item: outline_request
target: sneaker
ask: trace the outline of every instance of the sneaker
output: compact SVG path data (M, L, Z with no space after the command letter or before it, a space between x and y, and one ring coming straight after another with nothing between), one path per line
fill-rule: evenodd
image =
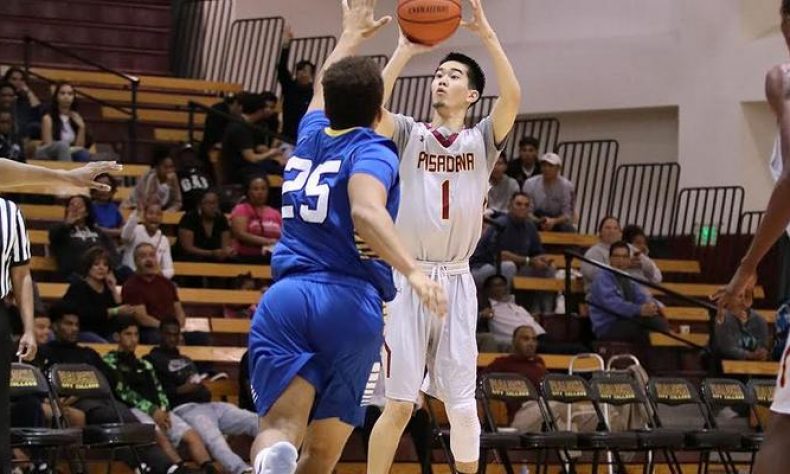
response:
M287 442L278 442L269 448L265 458L262 459L262 465L256 466L257 474L294 474L296 470L298 454L294 446Z

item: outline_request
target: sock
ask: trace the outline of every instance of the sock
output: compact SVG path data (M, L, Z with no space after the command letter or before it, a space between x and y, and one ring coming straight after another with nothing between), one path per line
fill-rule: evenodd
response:
M254 470L254 474L263 474L264 462L267 454L270 450L270 448L265 448L259 452L254 461L253 466Z

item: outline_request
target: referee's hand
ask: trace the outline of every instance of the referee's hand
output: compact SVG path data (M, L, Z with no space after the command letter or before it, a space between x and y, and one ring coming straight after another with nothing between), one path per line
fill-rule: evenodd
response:
M37 351L37 344L34 336L32 332L25 332L21 338L19 344L19 348L16 355L25 361L31 361L35 358Z
M88 187L92 189L96 189L102 191L110 191L110 186L95 181L95 178L99 175L107 173L115 173L122 170L122 165L115 162L107 161L100 161L96 162L91 162L78 168L63 171L63 179L71 185L81 187Z

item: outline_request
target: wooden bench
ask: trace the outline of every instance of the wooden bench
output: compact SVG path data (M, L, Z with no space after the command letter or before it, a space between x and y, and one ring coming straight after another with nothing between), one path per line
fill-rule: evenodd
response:
M179 351L184 355L198 362L233 363L238 363L247 349L246 347L214 346L186 346L184 345L179 347ZM92 348L102 356L109 352L117 349L117 344L86 343L82 345ZM138 345L135 352L138 357L142 357L148 354L154 346L146 345Z
M690 347L682 342L671 338L663 334L657 333L650 333L650 340L651 346L658 347ZM709 334L703 334L691 333L689 334L674 334L677 336L687 341L700 346L707 346L709 341Z
M154 137L156 141L177 142L181 143L189 141L189 135L187 130L181 129L157 128L154 131ZM194 133L194 140L202 140L203 132L196 130Z
M540 232L541 243L544 245L561 245L585 247L590 247L594 245L598 242L598 238L596 235L588 234L566 233L558 232Z
M708 310L704 308L696 307L669 306L664 308L664 312L667 318L671 320L689 322L707 322L710 317ZM776 314L776 310L764 309L759 309L755 311L770 324L775 323Z
M656 259L655 259L654 261L660 270L665 273L674 273L697 274L701 272L700 262L693 260ZM565 264L565 259L564 255L558 254L549 254L547 256L553 263L556 268L564 268ZM577 259L572 260L572 268L577 269L581 268L581 262Z
M198 93L217 92L226 92L237 93L243 91L243 85L234 83L178 78L163 76L142 75L137 77L140 81L141 88L189 91ZM50 80L118 86L128 86L129 82L124 78L111 74L102 72L62 69L40 68L31 68L32 72L43 76Z
M215 96L195 95L171 93L162 93L141 91L137 95L138 104L143 104L167 106L180 106L187 107L190 101L209 107L221 101L221 97ZM131 103L131 90L125 90L89 87L80 87L79 91L104 101L121 103L128 107Z
M29 230L28 232L29 240L31 245L38 245L49 246L49 238L48 231L44 230L37 230ZM177 239L175 236L167 236L169 242L171 246L174 245ZM47 270L47 265L39 262L39 265L43 265L38 270Z
M178 295L181 302L185 304L198 305L250 305L257 304L261 297L261 292L252 290L235 290L215 289L193 288L184 288L178 288ZM64 283L55 283L43 282L38 284L38 288L42 299L47 300L54 300L62 298L68 288L68 284Z
M527 277L515 277L513 285L515 290L526 291L555 291L557 292L565 290L565 283L562 279ZM722 285L693 283L662 283L667 289L692 297L697 297L706 298L715 293ZM584 291L583 282L579 278L572 281L572 291L575 293L580 293ZM764 289L760 286L756 286L754 297L762 300L765 296ZM655 295L662 295L663 293L657 290L650 289L650 292Z
M146 109L138 108L138 118L139 122L170 123L176 125L188 126L189 121L189 112L154 109ZM102 107L102 118L107 119L128 120L130 116L127 114L115 108L109 107ZM204 124L206 116L205 113L195 113L194 118L196 124Z
M778 374L780 367L779 362L773 361L758 361L736 360L723 360L722 363L723 373L730 375L767 376L774 377Z

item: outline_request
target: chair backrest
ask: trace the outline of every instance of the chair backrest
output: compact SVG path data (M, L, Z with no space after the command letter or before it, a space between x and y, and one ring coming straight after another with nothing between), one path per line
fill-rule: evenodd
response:
M542 393L545 400L563 403L590 402L594 401L594 395L587 381L578 375L560 374L547 374L544 379L541 385Z
M776 385L776 381L773 379L751 379L748 384L749 391L752 393L752 400L754 404L758 406L769 407L772 405L774 397L774 393Z
M644 391L633 377L625 373L613 372L615 373L605 373L595 374L590 381L590 385L596 400L600 403L619 406L626 405L640 405L644 406L647 400Z
M710 416L700 396L698 389L687 380L681 378L663 377L652 377L648 383L648 395L649 399L653 405L654 420L659 426L666 425L662 421L659 415L659 405L663 405L671 407L692 406L696 407L704 427L710 427ZM683 425L686 426L690 424L688 419L683 419Z
M534 401L540 403L540 395L528 378L520 374L508 373L492 373L481 376L478 393L481 399L484 415L489 429L494 430L500 426L506 426L508 423L507 406L519 406L525 402Z
M37 367L28 364L20 363L13 363L11 367L10 387L9 394L12 400L18 398L31 395L43 397L50 397L49 385L41 372Z
M54 364L49 371L49 376L50 384L55 393L60 397L67 397L74 396L80 398L112 398L113 396L111 388L107 380L97 368L87 364Z
M718 407L749 404L752 404L752 395L745 385L738 380L725 378L709 378L702 381L701 390L704 399L709 407Z

